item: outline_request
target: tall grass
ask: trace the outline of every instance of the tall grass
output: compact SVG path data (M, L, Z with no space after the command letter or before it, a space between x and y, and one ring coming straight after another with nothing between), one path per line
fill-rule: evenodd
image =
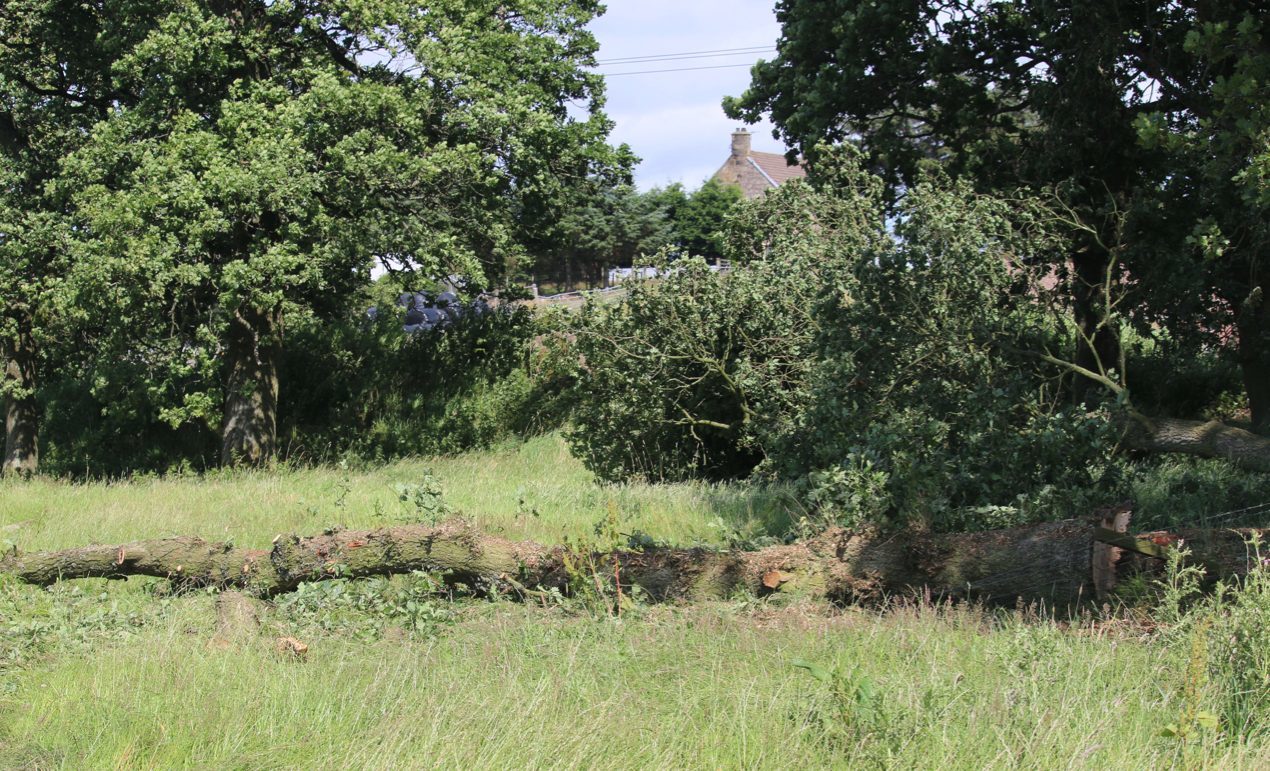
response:
M1160 735L1197 698L1213 710L1222 694L1188 686L1188 650L1116 623L1091 619L1061 625L1030 613L902 603L886 611L779 605L747 598L695 606L637 607L617 619L568 605L421 599L412 589L422 576L375 582L332 582L265 608L261 634L227 650L208 645L215 623L213 595L170 595L161 580L78 581L43 590L0 580L0 768L863 768L1262 768L1270 766L1270 740L1256 730L1189 743ZM791 512L781 492L708 485L597 487L554 436L481 454L401 462L375 470L306 469L83 484L43 480L0 483L0 537L32 549L187 533L265 545L278 532L313 532L327 525L370 526L418 514L397 490L433 474L451 503L489 530L544 540L589 533L594 523L616 511L621 527L680 543L780 532ZM296 635L311 647L305 659L276 653L270 642L279 635ZM794 662L809 664L833 676L819 681Z
M775 768L820 767L972 768L1155 768L1182 759L1178 747L1158 734L1177 709L1167 673L1179 664L1148 646L1036 624L995 623L970 609L827 615L799 611L757 612L726 605L651 611L633 623L566 615L524 607L472 608L465 619L434 640L314 638L306 661L281 657L262 645L229 651L206 649L211 600L198 597L123 645L46 664L23 675L18 692L3 701L7 727L0 732L0 761L10 766L77 768ZM854 671L876 684L882 718L865 730L828 731L819 716L836 713L831 692L790 664L799 658ZM1204 749L1206 765L1251 768L1269 758L1264 745L1229 743Z
M621 528L676 542L722 543L730 533L782 533L788 526L790 499L779 491L756 491L736 486L711 484L599 486L555 434L520 443L511 443L486 452L451 457L405 460L374 469L303 468L278 472L226 471L197 476L141 477L110 483L79 483L45 479L0 481L0 537L19 544L25 550L60 548L91 542L109 543L174 534L186 534L264 546L278 533L306 533L336 524L352 528L389 525L416 515L409 503L400 500L400 489L431 474L439 481L451 506L486 530L512 537L558 541L562 536L589 533L594 524L616 510Z

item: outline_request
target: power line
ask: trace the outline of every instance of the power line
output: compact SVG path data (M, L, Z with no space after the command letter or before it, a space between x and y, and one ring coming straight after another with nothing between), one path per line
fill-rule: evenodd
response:
M708 66L657 70L635 71L612 73L603 73L605 78L626 75L633 75L652 74L681 72L741 67L752 67L754 63L743 63L741 64L718 65Z
M661 60L674 60L682 58L698 58L748 53L759 53L774 50L774 45L768 45L740 48L697 51L625 57L597 60L596 65L636 63Z
M630 65L635 64L651 64L689 60L746 56L753 56L764 53L776 51L776 48L769 48L731 53L707 54L676 56L652 57L637 59L599 62L596 66L601 67Z

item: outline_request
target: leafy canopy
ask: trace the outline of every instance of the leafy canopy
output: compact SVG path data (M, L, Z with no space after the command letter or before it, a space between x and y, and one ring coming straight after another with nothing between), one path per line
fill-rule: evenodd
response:
M283 313L342 313L352 292L367 281L373 261L428 276L461 273L479 287L496 282L523 256L530 232L556 214L571 184L595 174L622 174L625 161L603 142L611 123L602 114L602 83L582 67L591 62L597 44L582 25L600 9L596 3L565 0L413 3L396 0L309 2L155 0L139 8L110 5L100 10L106 34L133 35L109 64L110 110L65 162L59 188L75 203L79 240L75 270L84 313L116 320L100 341L114 349L148 348L150 365L191 374L189 391L168 394L170 420L214 419L216 373L224 363L227 329L235 317L267 319ZM261 340L279 333L267 325L253 332Z

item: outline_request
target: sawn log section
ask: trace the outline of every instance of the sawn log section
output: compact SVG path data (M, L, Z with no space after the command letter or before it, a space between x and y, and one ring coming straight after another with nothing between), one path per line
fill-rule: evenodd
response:
M624 592L638 585L653 601L729 597L740 591L758 595L792 593L841 603L868 601L888 595L921 592L942 597L973 597L995 602L1036 599L1064 605L1103 595L1127 574L1156 568L1160 560L1096 540L1099 527L1125 533L1129 514L1122 510L1096 516L1001 530L960 534L881 534L833 529L806 541L752 551L659 548L595 554L600 575L610 582L619 574ZM94 577L156 576L189 586L220 586L263 597L289 592L305 582L426 570L446 572L448 579L482 590L498 589L512 595L534 589L567 589L566 552L561 548L488 536L459 520L435 526L402 526L363 531L336 530L312 537L279 536L269 549L250 549L186 536L27 554L14 551L0 559L0 571L30 584L48 585L60 580ZM1171 547L1181 538L1214 578L1246 573L1252 559L1244 542L1255 531L1215 530L1147 534L1136 537Z

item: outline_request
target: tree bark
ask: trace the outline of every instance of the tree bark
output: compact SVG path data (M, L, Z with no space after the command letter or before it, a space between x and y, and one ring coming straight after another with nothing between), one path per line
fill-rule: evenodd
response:
M833 529L805 542L750 551L657 548L640 551L615 551L585 555L528 541L516 542L480 533L460 520L433 527L405 526L366 531L334 530L314 537L278 536L270 550L259 550L183 537L28 554L14 552L0 559L0 571L32 584L47 585L66 578L156 576L189 586L216 586L266 597L295 590L301 583L423 570L447 572L449 582L528 597L545 588L569 592L579 583L631 593L637 586L652 601L726 598L742 591L759 597L779 593L843 603L876 601L889 595L920 592L939 598L973 598L990 602L1045 601L1058 608L1092 600L1113 583L1106 572L1122 570L1095 537L1097 527L1127 526L1127 512L980 533L890 535ZM1198 561L1212 567L1216 576L1246 572L1247 560L1240 560L1243 531L1213 534L1194 532L1187 537ZM1122 560L1125 569L1140 569L1134 560Z
M16 339L6 346L4 377L7 387L15 393L6 399L5 436L3 463L0 467L0 473L33 474L38 470L38 442L39 408L33 390L36 384L36 359L34 342L28 328L21 328Z
M230 324L226 342L226 383L222 435L222 465L262 466L272 460L276 450L277 412L279 388L278 373L280 309L243 308L238 310Z
M1259 472L1270 472L1270 437L1263 436L1216 421L1203 422L1170 418L1142 418L1127 432L1126 445L1142 451L1186 454L1199 457L1221 459L1241 468Z
M1236 328L1238 348L1238 358L1251 417L1252 431L1258 434L1270 434L1270 342L1268 332L1270 328L1270 312L1267 308L1262 288L1258 285L1238 307Z

